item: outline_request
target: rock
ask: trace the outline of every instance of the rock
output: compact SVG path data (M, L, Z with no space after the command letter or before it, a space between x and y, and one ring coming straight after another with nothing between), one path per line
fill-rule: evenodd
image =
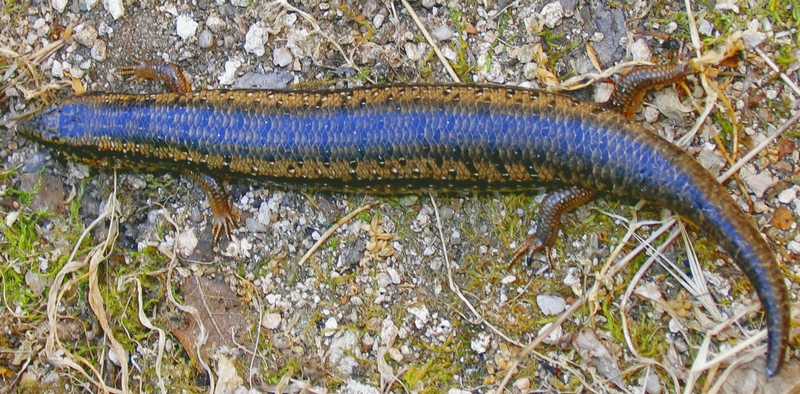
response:
M647 299L657 301L662 299L661 293L657 285L653 282L648 281L636 287L635 293Z
M643 383L645 393L650 394L661 394L662 390L659 377L657 374L648 374Z
M219 83L222 85L230 85L234 83L236 73L242 64L241 59L236 58L226 61L225 66L225 71L218 78Z
M624 56L624 46L619 45L626 36L626 18L624 13L620 7L614 8L610 8L605 2L597 1L589 2L589 6L592 13L592 25L596 31L602 33L604 38L599 42L593 45L598 59L603 66L611 65Z
M381 325L381 329L380 336L382 344L387 347L392 347L394 344L398 334L398 328L393 322L389 316L382 321Z
M103 0L103 4L106 11L111 15L113 19L117 20L124 15L124 6L122 0Z
M443 221L444 220L448 220L452 219L455 213L453 209L449 207L445 206L440 208L440 215Z
M86 47L92 48L98 35L97 31L93 26L85 24L80 24L75 28L75 32L73 36L77 42Z
M395 348L389 348L387 352L392 360L398 363L402 362L404 357L402 353L399 349Z
M643 111L645 118L645 122L648 123L653 123L657 121L660 115L660 113L658 109L654 107L650 106L645 106L643 110Z
M614 85L610 83L599 82L594 85L595 88L593 100L597 103L604 103L608 101L611 97L614 91Z
M742 34L742 39L744 43L747 50L752 50L757 47L766 40L767 36L764 32L760 31L761 26L758 20L754 20L749 24L749 28Z
M538 295L536 299L537 305L540 309L545 315L556 315L561 313L565 310L566 306L566 302L563 298L555 296L543 295Z
M436 4L436 0L422 0L422 6L425 8L429 9L433 8Z
M431 34L434 39L438 41L444 41L449 39L453 37L454 33L453 29L447 25L442 25L432 31Z
M739 13L739 8L738 3L737 5L738 0L716 0L715 10L722 11L732 11L737 14Z
M175 248L178 253L185 257L191 256L198 244L198 240L192 229L182 232L178 234L175 240Z
M704 147L699 153L697 157L698 162L705 168L710 172L716 176L726 164L725 159L714 150L712 149L708 149Z
M332 339L330 346L328 360L340 373L346 376L351 376L358 365L357 361L351 355L358 345L357 335L352 330L347 330L340 337Z
M214 15L210 15L206 20L205 25L209 29L214 33L220 33L221 30L227 26L224 20L218 16Z
M292 62L293 58L291 51L285 47L274 49L273 54L273 64L278 67L282 67L282 68L287 66Z
M554 345L558 344L560 339L563 335L563 328L560 326L554 329L543 341L545 344ZM553 324L551 323L547 323L540 329L538 333L541 334L545 330Z
M277 328L280 324L282 319L281 315L278 313L268 313L263 316L261 321L261 325L266 329L273 330Z
M472 339L470 343L470 348L478 354L482 354L486 353L488 349L491 342L491 337L488 333L482 332L478 334L477 338Z
M176 19L176 31L178 35L182 40L186 40L194 36L196 32L197 28L199 24L192 17L187 14L180 14Z
M699 24L698 29L698 31L702 34L706 36L710 36L713 34L714 26L708 21L704 19L702 19Z
M745 183L748 187L758 198L762 198L765 192L770 188L777 184L778 180L772 176L769 170L765 170L757 173L755 169L751 164L743 168L740 174Z
M244 48L247 53L250 53L258 57L263 56L265 52L265 46L268 36L268 32L261 22L257 22L249 27L248 31L246 34Z
M233 87L236 89L259 89L263 90L268 89L285 89L293 79L292 73L284 70L280 71L272 72L262 74L260 73L248 73L243 75L236 80ZM271 221L262 221L262 223L268 224Z
M325 336L332 336L338 328L338 322L335 317L331 316L326 320L324 325L325 327Z
M395 268L391 267L387 268L387 273L391 279L391 283L395 285L399 285L401 282L401 277L399 273Z
M794 188L789 188L782 191L778 194L778 199L780 203L785 204L789 204L793 202L796 198L797 196L797 190Z
M100 62L106 61L107 56L107 47L106 43L102 40L96 40L90 51L90 54L93 60Z
M430 317L430 313L425 305L422 305L418 307L408 307L407 312L415 317L415 325L417 329L421 328L429 321Z
M79 3L79 8L83 11L90 11L96 6L99 1L100 0L79 0L78 5Z
M67 3L68 5L68 0L52 0L50 4L57 12L61 13L65 10Z
M545 5L540 12L544 18L544 24L551 29L561 24L564 15L564 11L562 6L560 2L556 1Z
M524 377L517 380L513 383L513 387L518 391L516 392L530 392L531 382L530 378L526 377Z
M786 231L790 230L795 223L795 219L790 209L786 207L781 207L775 211L772 221L774 227L780 229L778 230Z
M201 48L206 49L212 47L214 40L213 35L209 29L203 29L200 33L198 37L198 44Z
M652 51L646 40L640 38L633 43L630 48L632 60L637 61L646 61L648 62L652 60Z
M791 253L796 254L800 254L800 242L793 240L787 244L787 248Z
M375 387L369 386L358 381L354 379L350 378L345 383L344 387L339 389L341 394L380 394L383 392Z
M384 273L380 273L382 274L379 274L376 281L379 288L384 289L388 287L392 282L391 279L388 274Z
M404 50L409 60L413 61L417 61L421 59L424 53L425 48L427 44L421 43L417 44L415 43L409 42L404 45Z
M385 19L385 15L381 13L377 13L374 17L372 21L376 29L380 29L381 25L382 26Z

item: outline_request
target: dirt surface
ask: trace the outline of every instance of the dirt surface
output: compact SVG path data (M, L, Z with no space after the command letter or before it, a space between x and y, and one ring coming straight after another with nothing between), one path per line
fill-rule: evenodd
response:
M0 315L0 391L39 392L129 391L154 392L300 392L492 392L502 386L509 392L637 391L706 391L722 372L692 366L707 349L714 356L757 334L763 317L752 310L734 325L726 324L704 349L704 336L721 322L758 302L751 287L732 262L701 234L688 233L705 273L705 298L695 295L659 264L636 276L649 257L641 253L616 275L605 274L606 261L619 246L617 262L640 243L625 237L631 222L641 227L636 236L646 238L666 220L658 207L602 196L565 217L562 234L548 257L539 253L530 264L508 264L530 227L544 193L475 195L453 191L436 195L374 196L303 192L238 180L227 187L241 220L232 241L212 242L210 209L201 187L179 174L99 170L68 162L15 134L14 117L74 94L73 89L138 93L167 91L161 84L121 77L120 68L138 59L175 62L187 73L193 89L347 87L391 82L454 83L402 2L346 1L259 2L202 0L190 2L136 1L115 19L113 2L73 1L62 11L45 2L6 4L0 16L4 74L0 158L4 163L0 192L4 220L0 250L3 311ZM717 87L721 96L687 148L707 168L720 175L741 157L798 111L797 98L754 49L759 47L795 80L797 23L787 10L773 10L764 2L750 8L730 2L692 4L696 22L691 22L682 2L423 1L410 4L462 82L553 88L558 82L631 60L670 62L694 55L690 31L698 28L702 52L721 47L734 32L743 31L746 48L707 72L708 86ZM798 290L798 134L794 127L743 167L728 189L775 247L795 303ZM709 99L700 76L691 76L685 84L651 93L635 121L676 143L692 130ZM763 377L762 347L745 348L720 364L740 380L742 371ZM515 358L542 328L592 290L592 296L530 355ZM661 252L683 272L689 272L686 247L679 239ZM344 223L301 265L298 260L341 218L371 202L376 202ZM606 98L614 78L571 93L587 101ZM790 387L797 374L772 379L756 388ZM116 215L99 221L85 239L78 236L106 211ZM31 56L50 44L53 49L43 56ZM116 189L116 211L107 205ZM796 370L794 348L788 369Z

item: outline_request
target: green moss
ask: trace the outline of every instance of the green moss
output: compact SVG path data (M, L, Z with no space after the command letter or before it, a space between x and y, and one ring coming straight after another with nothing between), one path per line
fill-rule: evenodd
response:
M452 68L459 77L461 81L466 82L472 81L472 77L471 75L473 68L469 63L467 59L468 45L466 41L467 34L466 29L466 21L462 12L451 10L450 13L450 18L457 31L456 43L454 44L452 48L456 54L456 62L453 64L451 63Z
M401 378L406 387L416 390L420 388L422 393L437 393L442 392L444 388L448 386L452 379L453 375L460 373L463 369L463 365L454 362L454 350L460 348L462 344L453 342L454 337L450 336L442 344L434 346L421 341L416 344L431 353L427 361L421 363L415 363L409 366Z
M574 40L566 41L563 33L555 33L551 28L545 28L537 34L543 41L545 50L547 51L548 59L547 70L554 70L556 65L560 58L574 49L585 44L582 40Z

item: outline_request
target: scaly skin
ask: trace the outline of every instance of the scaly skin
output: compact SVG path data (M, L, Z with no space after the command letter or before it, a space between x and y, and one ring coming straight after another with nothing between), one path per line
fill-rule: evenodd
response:
M780 369L789 337L789 308L787 291L774 256L761 234L730 197L727 190L686 153L617 113L558 94L517 88L484 86L417 86L395 85L335 90L288 91L210 91L140 95L100 93L74 97L47 109L18 127L25 136L74 159L98 166L186 172L201 180L203 175L251 177L274 183L341 191L401 193L423 190L524 190L545 183L649 200L688 218L726 250L753 284L765 310L768 332L767 375L774 375ZM234 221L220 188L214 187L210 196L216 220L231 226ZM210 176L206 184L216 184Z

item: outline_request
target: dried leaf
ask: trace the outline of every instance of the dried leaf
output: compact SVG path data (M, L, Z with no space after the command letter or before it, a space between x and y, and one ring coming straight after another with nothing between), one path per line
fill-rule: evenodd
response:
M233 348L237 347L233 340L233 336L240 344L250 331L251 324L247 319L246 307L226 283L202 277L195 277L187 278L180 287L184 298L184 305L196 308L200 316L200 323L192 319L188 319L181 324L176 324L171 327L171 331L182 344L195 362L197 352L196 340L200 334L200 328L199 324L203 324L208 332L208 337L201 350L205 359L214 354L221 344Z
M592 329L588 328L584 328L577 334L573 340L572 345L586 363L595 368L600 375L619 387L624 388L625 386L621 378L621 373L617 361L600 340Z

